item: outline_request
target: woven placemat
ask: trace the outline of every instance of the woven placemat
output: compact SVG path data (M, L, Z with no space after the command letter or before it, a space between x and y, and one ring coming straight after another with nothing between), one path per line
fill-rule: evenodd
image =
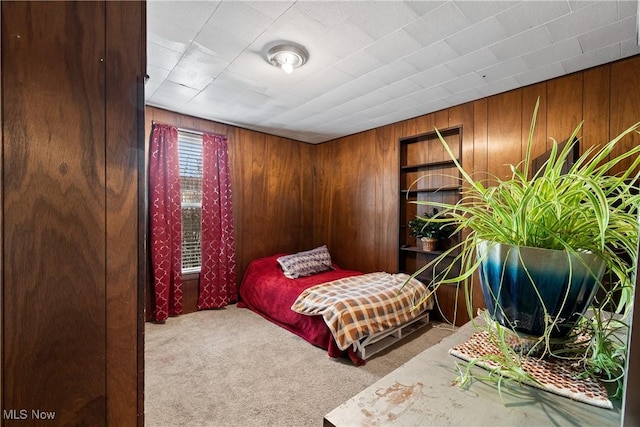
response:
M609 409L613 408L612 402L608 399L608 394L601 382L593 378L577 378L570 362L559 360L551 360L534 358L524 356L522 369L536 379L539 383L532 382L527 384L546 391L598 407ZM501 354L497 347L488 339L489 334L485 331L475 333L465 342L455 346L449 350L449 354L469 362L490 354ZM481 360L476 365L490 370L499 367L495 362Z

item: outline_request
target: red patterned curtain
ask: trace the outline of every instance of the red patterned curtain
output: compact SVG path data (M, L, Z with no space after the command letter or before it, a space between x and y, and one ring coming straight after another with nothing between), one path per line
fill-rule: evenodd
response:
M181 201L178 148L178 132L176 127L160 124L154 124L151 134L149 169L149 204L152 269L154 283L155 299L154 317L156 321L165 321L169 316L182 313L181 242Z
M201 244L202 262L200 276L200 289L198 303L198 309L220 308L236 301L237 297L232 198L228 156L227 139L222 136L204 133L203 139L202 225Z

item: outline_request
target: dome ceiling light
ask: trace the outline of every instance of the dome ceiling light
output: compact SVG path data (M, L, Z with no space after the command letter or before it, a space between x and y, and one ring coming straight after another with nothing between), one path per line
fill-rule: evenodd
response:
M288 42L283 42L272 47L268 50L266 58L268 62L275 66L280 68L289 74L295 69L303 65L308 59L308 51L303 47L294 43Z

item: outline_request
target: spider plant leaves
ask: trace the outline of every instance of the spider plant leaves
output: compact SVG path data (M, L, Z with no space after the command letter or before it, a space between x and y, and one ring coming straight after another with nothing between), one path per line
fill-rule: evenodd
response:
M454 204L431 201L410 202L436 207L454 223L456 232L465 232L465 238L414 273L413 278L430 269L440 268L430 284L432 290L443 284L464 286L468 314L471 319L474 282L480 262L476 254L476 246L481 239L515 245L564 250L569 253L590 252L605 260L610 281L598 284L601 288L598 303L585 315L581 326L590 338L583 345L575 346L568 342L563 350L550 349L550 332L540 338L540 344L555 357L569 357L582 367L586 375L594 375L616 383L621 390L626 354L626 344L618 338L629 330L625 321L632 307L637 260L640 196L640 144L621 149L621 141L633 134L640 134L640 122L634 124L606 143L587 148L567 170L566 165L581 135L582 123L578 124L564 146L551 139L550 157L538 170L532 171L532 147L539 102L536 102L528 135L524 161L510 167L510 179L491 178L491 185L486 185L464 169L438 130L436 132L444 149L459 171L463 192L459 201ZM518 365L510 362L505 367L507 372L493 371L492 376L499 376L498 385L507 377L521 378ZM546 326L549 331L559 319L549 318ZM504 348L504 364L511 357L508 348ZM603 310L613 313L618 320L602 314ZM453 267L454 263L459 266L459 275Z

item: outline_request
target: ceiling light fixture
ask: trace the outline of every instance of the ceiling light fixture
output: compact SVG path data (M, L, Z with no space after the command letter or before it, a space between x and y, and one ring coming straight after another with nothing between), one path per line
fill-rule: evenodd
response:
M269 49L266 56L267 61L273 65L280 68L289 74L295 69L303 65L308 59L308 52L304 47L294 43L288 42L284 42L281 44L277 44Z

